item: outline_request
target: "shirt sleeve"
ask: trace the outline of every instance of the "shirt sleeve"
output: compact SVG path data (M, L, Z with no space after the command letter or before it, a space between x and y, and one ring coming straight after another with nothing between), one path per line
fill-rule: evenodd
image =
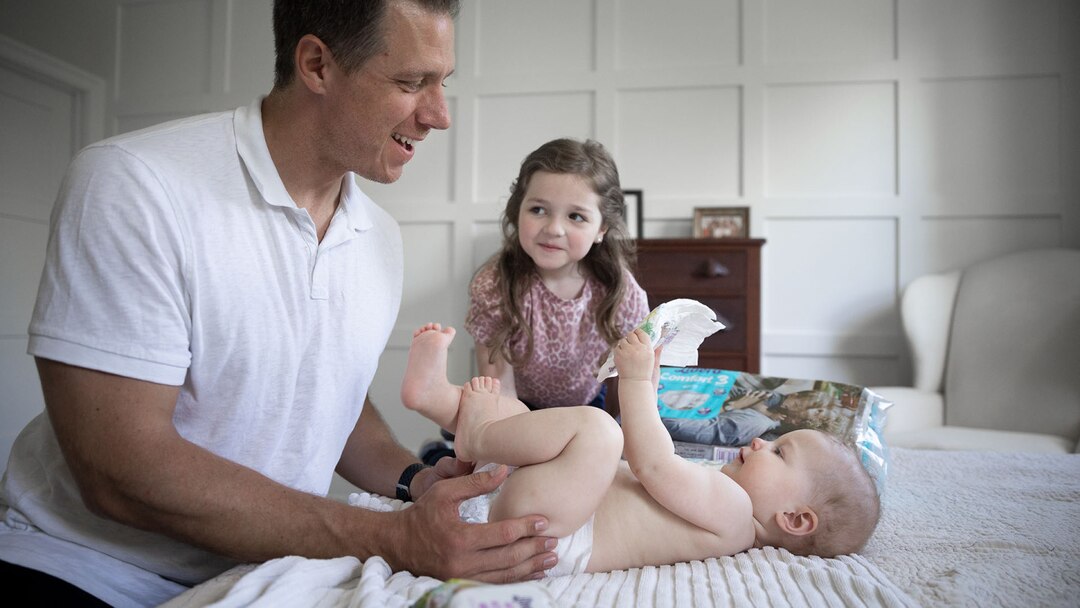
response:
M192 358L189 347L191 325L183 276L185 249L177 213L155 174L141 161L124 150L107 145L88 148L77 156L65 177L52 217L46 261L29 331L29 354L69 364L164 384L180 385Z
M503 322L502 315L499 305L500 296L496 286L494 264L488 263L476 274L471 283L469 291L470 301L465 323L465 328L477 344L486 346L490 344L494 335Z

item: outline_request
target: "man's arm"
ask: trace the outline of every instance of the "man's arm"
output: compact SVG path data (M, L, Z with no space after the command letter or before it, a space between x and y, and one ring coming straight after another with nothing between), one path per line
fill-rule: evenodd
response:
M357 487L383 496L394 497L396 493L396 484L401 473L408 465L418 462L418 459L397 442L388 426L370 399L365 399L364 408L347 442L336 470L338 474ZM425 477L425 472L421 471L416 477ZM418 486L417 480L414 476L414 486ZM420 493L412 493L416 498ZM462 474L470 472L463 469Z
M753 530L744 526L752 514L749 496L725 474L688 461L675 454L673 442L658 413L656 389L659 371L658 358L653 351L648 336L639 329L616 345L615 360L618 373L620 409L624 439L624 454L633 473L655 500L678 516L702 528L721 534Z
M182 438L171 423L179 388L37 359L47 410L67 462L88 508L95 513L137 528L157 532L241 561L256 562L291 554L322 558L352 555L364 560L374 555L384 556L393 567L445 578L459 576L497 582L520 580L544 569L545 538L536 536L538 517L511 520L476 531L459 530L454 524L462 524L455 508L440 507L448 496L459 500L495 489L506 473L469 476L447 482L448 487L424 506L393 513L376 513L289 488L248 468L222 458ZM419 541L427 531L446 528L462 537L433 553Z

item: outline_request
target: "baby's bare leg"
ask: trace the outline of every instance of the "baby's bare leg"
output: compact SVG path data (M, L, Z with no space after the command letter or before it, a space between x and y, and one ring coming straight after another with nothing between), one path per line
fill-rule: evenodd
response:
M407 408L419 413L448 431L456 434L458 408L462 395L462 387L450 383L447 377L448 348L456 332L452 327L443 328L439 323L429 323L418 329L414 334L409 353L401 391L402 402ZM497 416L507 416L529 410L520 401L498 398Z
M447 378L447 368L448 348L456 332L452 327L443 328L438 323L430 323L418 329L414 334L410 348L401 391L402 402L406 407L419 413L452 433L456 425L457 408L462 389L451 384Z
M570 534L587 521L596 510L614 477L622 451L622 433L617 423L605 411L589 406L552 408L505 417L499 415L497 382L489 378L477 378L465 385L460 407L455 447L460 457L474 461L489 461L521 467L510 476L492 505L491 517L493 521L539 513L549 518L549 534L560 537Z

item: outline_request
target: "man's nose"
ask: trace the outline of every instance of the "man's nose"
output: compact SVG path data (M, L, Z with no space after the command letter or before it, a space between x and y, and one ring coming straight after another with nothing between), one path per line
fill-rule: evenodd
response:
M430 89L417 113L417 120L425 127L431 129L443 130L448 129L451 125L451 119L447 101L442 86L437 86Z

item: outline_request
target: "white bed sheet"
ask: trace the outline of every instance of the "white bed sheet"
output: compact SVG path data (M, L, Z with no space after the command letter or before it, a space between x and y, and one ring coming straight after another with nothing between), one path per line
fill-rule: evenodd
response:
M1080 455L975 453L893 449L880 524L863 554L832 559L804 558L771 548L701 562L547 579L541 582L559 606L585 607L774 606L1076 606L1080 593ZM378 557L362 563L355 559L317 560L289 557L254 565L240 566L188 591L164 605L168 608L192 608L206 606L409 606L440 581L391 571Z

